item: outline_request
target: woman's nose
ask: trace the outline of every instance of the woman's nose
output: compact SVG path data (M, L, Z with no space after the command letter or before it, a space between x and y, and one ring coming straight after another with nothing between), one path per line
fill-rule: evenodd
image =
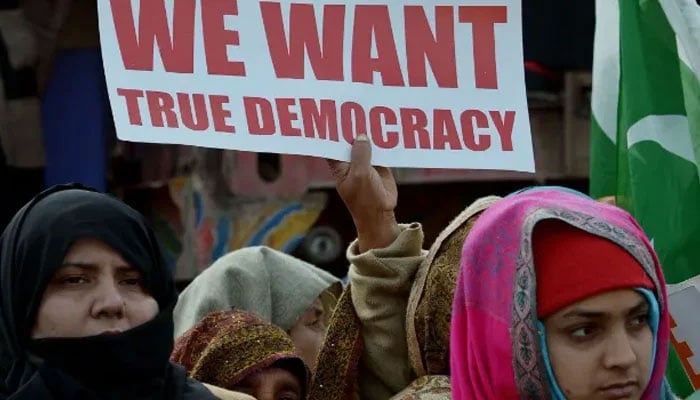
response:
M120 292L116 282L107 282L99 286L96 290L94 301L92 307L91 313L94 318L100 318L119 319L124 317L125 305L125 300Z
M612 334L606 347L606 351L604 361L604 366L607 368L628 368L636 362L637 356L633 348L630 336L628 334L625 329L620 329L619 331Z

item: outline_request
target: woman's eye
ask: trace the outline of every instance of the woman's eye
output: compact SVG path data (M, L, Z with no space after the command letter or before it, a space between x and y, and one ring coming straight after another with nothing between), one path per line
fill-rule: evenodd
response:
M307 322L306 326L315 331L323 331L327 328L323 320L319 318L317 318L308 322Z
M636 316L632 319L631 324L635 327L642 327L648 325L649 321L649 315L645 313L645 314L640 315Z
M579 340L584 340L593 336L596 332L596 326L581 326L570 330L570 334L574 339Z
M129 279L125 279L120 282L124 285L131 286L138 286L142 285L143 282L142 279L138 278L131 278Z
M61 277L60 283L70 285L75 285L88 283L89 281L86 277L82 276L67 276L62 278Z

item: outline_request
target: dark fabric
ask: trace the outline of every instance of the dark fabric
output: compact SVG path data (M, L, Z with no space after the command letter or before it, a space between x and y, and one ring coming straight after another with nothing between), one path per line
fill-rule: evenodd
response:
M36 78L36 73L34 67L24 67L16 69L12 67L5 41L0 32L0 77L3 81L4 91L3 95L8 100L30 97L36 97L38 94L38 90Z
M15 9L19 7L19 0L0 0L0 10Z
M64 374L59 369L42 367L20 391L12 395L8 400L70 399L75 400L95 400L95 395L86 390L81 384L69 375ZM173 397L162 397L167 399L202 400L217 399L208 389L201 384L186 377L184 369L177 365L173 365L169 368L165 381L170 383L170 391ZM127 400L145 398L143 399L157 398L149 394L138 397L133 392L128 394ZM116 398L122 399L124 393L120 392Z
M588 70L592 69L593 51L593 41L595 22L595 2L588 0L563 1L559 0L523 0L522 5L524 56L526 61L534 61L548 68L559 70Z
M173 327L172 312L177 295L170 273L162 258L155 236L142 215L115 198L78 185L62 185L47 190L36 197L16 214L0 239L0 371L5 371L4 387L0 387L0 399L54 399L58 400L139 399L215 399L203 386L187 380L183 371L169 363L168 359L173 345ZM92 238L102 241L117 251L132 265L142 271L146 288L158 303L161 311L152 321L118 335L68 339L63 338L30 340L30 331L46 286L72 244L82 238Z
M25 204L44 189L44 172L43 168L18 168L6 165L4 161L4 154L0 146L0 181L5 188L11 188L11 190L4 190L0 196L0 232L2 232L10 221L16 212Z

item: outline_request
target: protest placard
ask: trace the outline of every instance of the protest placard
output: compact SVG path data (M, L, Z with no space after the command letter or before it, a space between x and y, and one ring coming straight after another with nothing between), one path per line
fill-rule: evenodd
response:
M534 161L524 81L520 0L437 0L431 1L385 0L332 2L327 0L246 1L222 0L107 0L98 2L102 52L110 100L119 139L128 141L182 144L249 151L296 154L348 160L350 144L358 134L367 134L374 146L373 163L397 167L496 169L534 172Z
M700 313L696 310L700 300L700 275L678 284L668 285L669 307L671 318L672 343L678 355L694 389L700 389L700 328Z

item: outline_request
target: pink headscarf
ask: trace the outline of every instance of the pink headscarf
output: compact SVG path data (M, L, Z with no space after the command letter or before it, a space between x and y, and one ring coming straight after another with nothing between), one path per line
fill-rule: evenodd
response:
M638 223L626 212L616 207L597 202L578 193L566 189L540 188L514 194L496 203L483 213L468 235L463 248L460 273L454 301L451 328L451 373L453 398L459 400L496 399L550 399L551 395L536 329L537 315L535 277L531 240L534 224L545 219L559 219L575 227L610 240L624 248L638 260L653 281L661 312L653 373L642 399L651 400L665 399L667 395L664 379L670 332L666 290L660 265L652 247Z

